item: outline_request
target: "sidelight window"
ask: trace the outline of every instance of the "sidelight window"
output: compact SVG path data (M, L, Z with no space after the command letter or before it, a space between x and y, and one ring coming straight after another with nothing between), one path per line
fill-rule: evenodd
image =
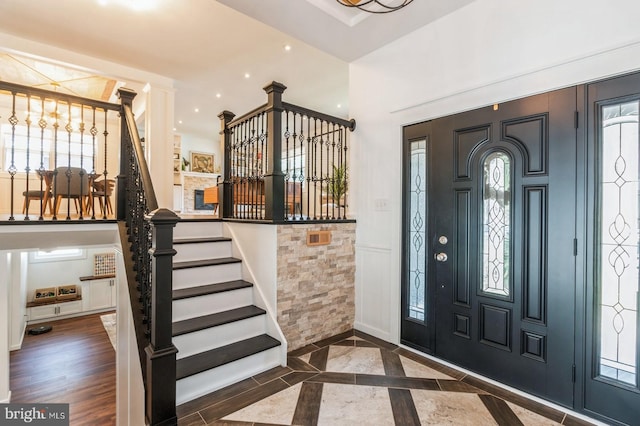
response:
M482 257L483 267L482 292L502 296L510 297L510 242L511 222L510 218L511 212L511 159L505 152L496 151L488 155L483 164L482 213Z
M601 137L600 146L601 162L599 212L600 216L599 245L599 279L600 349L599 372L602 376L635 386L637 381L637 364L638 284L640 263L638 259L640 211L639 178L640 168L638 162L640 151L638 116L640 100L601 107Z
M409 261L409 270L407 283L408 289L408 316L419 321L425 321L425 305L426 260L425 247L427 240L426 204L427 200L427 182L425 174L426 170L426 140L411 142L410 149L409 197L408 243Z

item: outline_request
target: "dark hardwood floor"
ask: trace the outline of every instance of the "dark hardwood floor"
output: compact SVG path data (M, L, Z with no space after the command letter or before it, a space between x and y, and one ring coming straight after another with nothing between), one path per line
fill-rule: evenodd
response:
M10 353L10 386L12 394L11 403L70 403L70 426L89 425L93 426L116 425L116 371L115 352L99 317L105 313L91 315L44 323L54 326L51 332L39 335L26 334L21 349Z

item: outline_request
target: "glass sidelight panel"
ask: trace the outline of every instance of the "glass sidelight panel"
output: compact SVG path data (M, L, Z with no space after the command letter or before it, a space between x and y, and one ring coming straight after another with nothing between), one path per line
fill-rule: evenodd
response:
M408 246L409 260L409 271L407 283L408 297L408 316L413 319L425 321L425 305L426 260L425 249L427 237L426 204L427 200L426 157L426 140L410 142L410 181L408 186L409 196Z
M483 239L482 254L483 270L482 291L486 293L503 296L510 296L510 240L511 188L511 162L509 157L506 153L497 151L487 156L483 165L483 187L482 196L483 220L482 229Z
M599 257L600 320L599 375L637 386L637 344L639 259L638 261L640 187L638 158L640 151L638 116L640 102L635 101L601 107L601 140L600 147L601 159Z

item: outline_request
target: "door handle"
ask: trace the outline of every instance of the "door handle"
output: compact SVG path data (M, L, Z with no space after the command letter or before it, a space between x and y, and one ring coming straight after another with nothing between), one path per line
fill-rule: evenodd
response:
M434 258L439 262L446 262L448 258L447 254L442 252L434 255Z

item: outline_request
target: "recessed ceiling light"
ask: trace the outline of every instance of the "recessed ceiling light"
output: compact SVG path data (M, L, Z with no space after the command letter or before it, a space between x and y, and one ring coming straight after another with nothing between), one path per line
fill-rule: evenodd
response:
M195 108L194 110L197 114L199 112L199 108Z
M221 98L221 94L220 93L216 93L216 98Z
M250 74L248 72L244 74L244 76L246 79L250 78Z
M284 50L286 51L290 51L292 49L291 45L287 44L285 45L284 46Z
M174 131L178 130L174 127L173 130Z
M182 124L182 120L179 120L178 123L181 124Z
M337 104L337 108L341 108L343 106L341 104Z

